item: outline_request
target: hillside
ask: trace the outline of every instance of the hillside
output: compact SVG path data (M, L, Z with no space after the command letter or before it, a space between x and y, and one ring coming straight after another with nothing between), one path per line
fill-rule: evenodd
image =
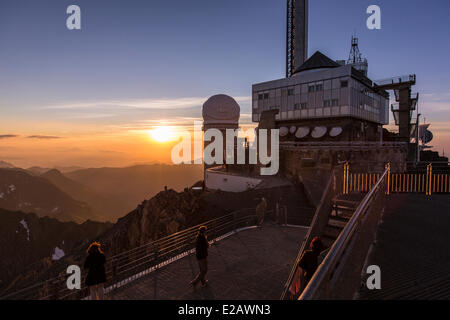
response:
M25 169L35 175L40 175L51 170L55 169L59 171L64 174L65 173L77 170L83 169L82 167L74 166L58 166L51 168L45 168L37 166L35 166Z
M34 176L22 170L8 169L0 169L0 208L15 211L20 211L28 213L32 212L41 217L45 216L54 217L61 221L69 221L82 222L89 219L96 220L100 217L85 203L75 200L70 196L59 189L47 180L43 178Z
M85 186L104 197L119 199L121 203L117 205L121 211L123 216L135 208L136 204L140 203L145 199L151 198L166 187L180 191L198 181L203 179L203 165L173 165L155 164L153 165L140 165L122 168L95 168L79 170L64 174L69 178Z
M69 178L56 169L53 169L41 175L42 178L46 179L62 191L70 195L74 199L86 203L97 213L99 221L106 221L115 222L120 217L126 214L129 210L120 198L101 194L96 192L90 188L85 186L84 185Z
M3 161L0 160L0 168L15 168L15 166L13 164Z
M82 224L77 224L73 222L61 222L55 219L47 217L41 218L32 213L14 212L2 209L0 209L0 294L14 282L16 286L27 283L31 283L56 262L75 247L85 244L112 226L112 224L87 221Z

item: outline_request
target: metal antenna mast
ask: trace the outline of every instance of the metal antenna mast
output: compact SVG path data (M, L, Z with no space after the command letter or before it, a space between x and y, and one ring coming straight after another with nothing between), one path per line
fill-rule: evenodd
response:
M287 0L286 41L286 77L291 77L296 68L303 64L307 57L308 31L308 0Z
M358 38L354 36L352 36L351 46L351 50L349 56L349 58L347 62L349 64L354 64L362 62L361 54L359 50L358 42Z

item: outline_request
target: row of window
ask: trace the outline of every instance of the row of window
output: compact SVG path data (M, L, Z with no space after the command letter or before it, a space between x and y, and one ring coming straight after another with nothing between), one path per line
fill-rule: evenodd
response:
M324 100L324 107L332 107L339 106L339 100L337 99L333 99L331 100ZM308 108L308 103L298 103L294 104L294 110L303 110ZM278 110L281 108L278 106L271 106L267 109L271 110L275 110L274 109Z
M312 85L308 85L308 92L310 93L323 91L323 84L310 84ZM262 93L258 94L258 100L265 100L269 99L269 93ZM289 97L294 95L294 89L292 88L286 89L288 90L282 89L283 94L285 91ZM340 83L340 88L347 88L348 86L348 80L341 80Z
M331 107L338 106L339 104L339 100L337 99L333 99L329 100L324 100L324 107Z

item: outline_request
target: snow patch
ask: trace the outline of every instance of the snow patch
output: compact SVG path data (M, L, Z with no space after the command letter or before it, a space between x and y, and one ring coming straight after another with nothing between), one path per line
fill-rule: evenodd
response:
M27 223L23 218L20 222L21 225L26 229L27 233L27 240L30 241L30 229L28 227Z
M55 248L54 252L52 256L52 260L60 260L63 256L64 258L65 254L63 250L58 247L55 247Z
M54 209L53 207L52 213L54 213L58 211L59 209L59 208L57 205Z
M0 199L4 199L4 193L0 193Z
M12 192L16 191L16 186L14 185L10 185L9 187L9 191Z

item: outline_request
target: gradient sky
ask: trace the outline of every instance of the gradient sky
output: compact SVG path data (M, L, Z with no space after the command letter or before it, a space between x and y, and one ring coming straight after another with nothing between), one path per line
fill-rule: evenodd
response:
M201 117L201 105L211 94L224 93L234 96L241 106L241 122L249 124L251 84L284 77L285 67L285 0L183 0L120 0L1 0L0 5L0 159L22 166L40 165L121 166L137 163L169 160L171 144L159 144L149 138L148 129L160 124L188 126ZM369 61L369 78L376 79L415 73L418 80L414 90L421 93L419 107L437 138L432 143L441 154L443 149L450 151L450 2L446 0L380 0L310 0L309 55L319 50L334 59L348 59L351 35L356 32L360 39L360 50ZM66 28L66 8L72 4L80 5L82 13L82 31L71 31ZM382 9L382 30L366 29L366 7L377 3Z

